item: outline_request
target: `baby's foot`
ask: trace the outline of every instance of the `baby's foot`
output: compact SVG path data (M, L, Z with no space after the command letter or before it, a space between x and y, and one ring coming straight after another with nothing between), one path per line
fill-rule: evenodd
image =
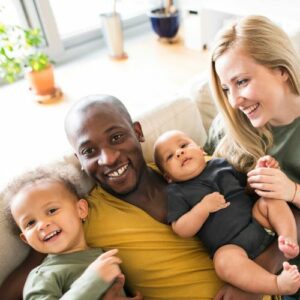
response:
M280 275L277 276L277 283L279 295L290 295L295 293L300 287L300 274L296 265L291 265L287 262L283 262L283 270Z
M279 236L278 239L278 244L279 250L283 252L284 256L289 259L296 257L299 253L299 245L296 243L291 239L289 237Z

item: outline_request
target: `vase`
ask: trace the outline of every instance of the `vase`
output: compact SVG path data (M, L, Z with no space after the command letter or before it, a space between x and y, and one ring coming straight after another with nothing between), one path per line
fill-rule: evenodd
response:
M107 13L99 15L101 18L102 28L104 39L109 52L109 54L112 58L121 59L126 57L126 55L124 51L123 42L123 35L121 19L120 15L117 13Z

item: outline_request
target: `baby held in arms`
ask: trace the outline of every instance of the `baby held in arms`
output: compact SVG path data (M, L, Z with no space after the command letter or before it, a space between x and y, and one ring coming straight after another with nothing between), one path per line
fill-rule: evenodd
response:
M278 275L274 275L257 264L252 260L262 252L278 237L278 246L287 259L296 257L299 253L299 247L297 241L297 231L294 217L286 201L275 199L258 198L256 194L250 195L246 190L247 179L246 175L235 170L226 160L217 158L206 162L203 150L190 138L185 133L175 130L163 133L157 140L154 146L154 158L157 165L168 182L168 221L171 225L175 233L183 237L197 236L204 244L213 258L217 274L225 281L243 290L254 293L286 295L295 293L300 287L300 276L297 266L284 262L282 272ZM277 161L268 155L258 159L257 165L273 168L279 168ZM227 259L228 255L239 264L233 264Z

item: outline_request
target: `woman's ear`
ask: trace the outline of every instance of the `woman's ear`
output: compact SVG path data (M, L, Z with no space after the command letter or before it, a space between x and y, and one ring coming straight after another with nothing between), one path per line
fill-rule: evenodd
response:
M283 81L287 81L289 78L289 76L287 70L283 67L278 67L278 69L283 80Z
M143 134L142 127L140 123L141 122L137 122L137 121L133 123L133 127L136 135L139 142L145 142L145 139Z
M84 199L79 199L77 202L78 213L81 220L85 220L87 218L88 214L88 204L86 200Z

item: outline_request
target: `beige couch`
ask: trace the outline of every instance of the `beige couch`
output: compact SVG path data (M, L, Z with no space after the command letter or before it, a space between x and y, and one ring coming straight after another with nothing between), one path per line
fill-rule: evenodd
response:
M164 104L142 115L134 117L141 122L146 140L142 145L145 157L147 161L151 161L152 157L152 145L158 135L167 130L172 129L178 129L187 133L201 145L204 145L207 135L207 131L213 118L216 114L216 110L212 101L208 86L204 75L194 79L188 84L184 88L182 93L171 99L163 101ZM28 247L10 232L8 224L5 217L3 203L0 201L0 237L1 241L0 252L0 284L9 273L24 259L28 252Z

